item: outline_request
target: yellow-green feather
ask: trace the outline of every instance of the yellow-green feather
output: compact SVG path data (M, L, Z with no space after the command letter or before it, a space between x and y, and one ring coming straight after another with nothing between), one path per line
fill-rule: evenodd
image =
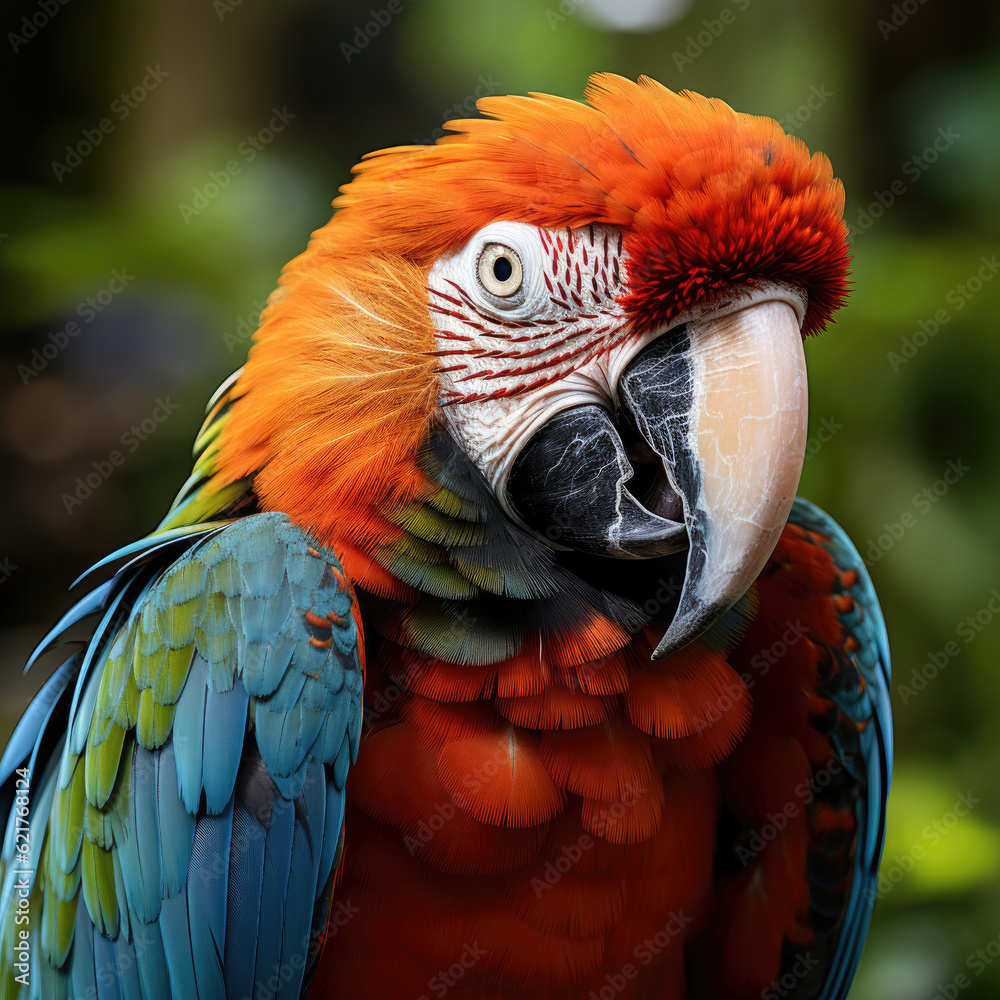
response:
M83 845L80 864L82 885L85 903L96 928L108 937L115 938L118 932L118 906L115 888L114 869L111 853L86 840Z
M96 718L92 724L91 733L85 753L85 774L87 798L91 804L100 807L106 803L114 786L120 765L125 734L125 730L116 725L112 726L106 738L98 743L94 741L96 722Z

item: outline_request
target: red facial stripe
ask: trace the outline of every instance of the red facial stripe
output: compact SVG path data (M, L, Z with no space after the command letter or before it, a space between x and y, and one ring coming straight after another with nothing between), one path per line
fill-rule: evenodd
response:
M487 310L457 281L444 277L444 287L430 287L430 312L443 320L436 332L439 348L430 353L453 362L438 370L443 374L463 373L448 379L444 394L445 406L511 397L553 382L589 363L620 344L629 330L615 297L623 278L619 264L621 236L589 226L580 232L535 230L541 246L529 266L544 265L542 277L549 294L541 317L512 320Z

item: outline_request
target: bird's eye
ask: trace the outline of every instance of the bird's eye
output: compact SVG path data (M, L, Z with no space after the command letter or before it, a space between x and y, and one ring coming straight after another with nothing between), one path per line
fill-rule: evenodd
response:
M479 258L478 270L479 280L487 292L499 297L509 297L519 290L523 281L523 270L519 256L512 248L498 243L486 244Z

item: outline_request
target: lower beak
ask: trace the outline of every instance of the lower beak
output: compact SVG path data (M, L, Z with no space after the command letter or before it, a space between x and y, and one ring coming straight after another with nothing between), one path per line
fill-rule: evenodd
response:
M628 364L617 383L618 405L642 439L641 449L659 468L657 483L641 501L626 488L634 473L620 435L607 412L591 404L558 413L538 430L515 461L507 485L509 502L523 522L558 546L605 556L651 559L688 548L685 578L675 616L653 655L660 658L692 641L719 620L747 591L773 551L791 509L804 460L807 422L807 380L800 326L794 309L786 301L766 300L720 317L692 321L654 340Z
M804 460L807 423L807 377L801 333L796 313L788 303L771 299L718 318L688 323L680 336L657 339L631 362L619 381L620 404L632 414L646 443L662 458L669 482L682 499L689 546L685 579L675 616L653 655L660 658L688 643L716 623L747 591L772 553L792 507Z

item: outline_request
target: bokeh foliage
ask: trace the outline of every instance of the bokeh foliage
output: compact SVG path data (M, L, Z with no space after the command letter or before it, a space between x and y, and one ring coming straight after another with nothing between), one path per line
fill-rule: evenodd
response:
M965 973L968 998L998 996L1000 940L1000 646L997 494L1000 349L995 255L1000 251L1000 120L1000 10L986 0L695 0L508 0L481 4L455 0L313 0L265 4L234 0L186 0L152 4L72 0L50 15L30 0L8 10L4 30L5 151L0 188L0 287L5 321L0 341L0 598L5 734L39 680L19 677L26 651L67 605L66 586L90 562L154 525L187 473L189 446L212 388L243 360L255 318L281 267L328 216L328 203L361 155L372 148L433 139L448 118L472 112L476 94L545 90L579 98L590 71L609 70L720 96L739 110L774 116L812 147L828 153L847 187L847 219L852 228L854 294L832 329L808 346L812 380L812 439L801 492L838 516L866 555L886 612L894 655L898 763L889 818L883 896L853 996L861 1000L919 1000ZM73 320L80 328L39 372L25 369ZM169 398L177 412L150 425L157 399ZM80 504L76 483L93 472L101 481ZM266 139L275 108L289 121ZM99 474L115 451L124 457L109 476ZM115 270L128 277L121 291L108 293Z

